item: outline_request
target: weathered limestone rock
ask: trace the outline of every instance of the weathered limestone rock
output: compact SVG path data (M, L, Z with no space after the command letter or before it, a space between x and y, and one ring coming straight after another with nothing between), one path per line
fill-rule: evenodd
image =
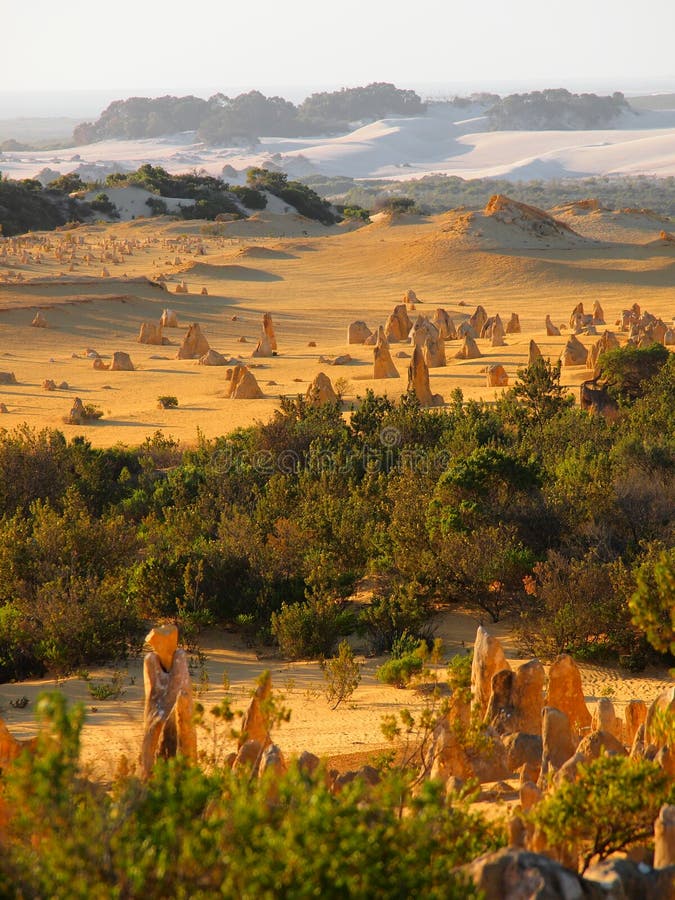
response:
M434 314L432 321L438 330L441 340L451 340L456 338L456 329L453 321L445 309L441 308L437 308Z
M264 397L263 393L259 386L253 373L245 365L237 365L233 369L226 398L233 399L260 399Z
M200 295L203 296L208 296L208 290L206 286L203 286L200 291Z
M76 397L74 400L73 405L66 419L67 424L82 425L86 420L86 413L84 405L80 397Z
M438 395L433 395L430 388L429 375L429 371L425 361L423 351L419 346L415 346L413 354L408 370L408 391L414 392L421 405L425 407L439 405L443 404L443 398Z
M251 356L255 358L268 358L274 356L275 353L268 335L263 331L259 340L255 348L252 352Z
M264 749L260 741L251 739L241 742L232 765L232 770L235 771L245 769L251 772L254 776L258 774L260 763Z
M414 290L408 288L403 296L403 302L407 304L414 304L418 302L424 302L419 299Z
M605 895L600 893L592 894L584 890L584 881L580 876L548 856L516 848L505 848L495 852L484 855L463 866L458 870L469 876L486 900L598 900Z
M596 707L593 713L591 727L593 731L601 731L608 732L621 741L623 736L623 724L617 716L613 703L608 697L601 697L597 702Z
M560 329L552 323L550 316L551 315L547 315L545 322L547 336L560 336Z
M48 391L56 391L56 382L52 379L45 379L42 384L42 389Z
M277 342L274 328L271 313L265 313L263 316L263 333L267 336L270 346L273 351L278 351Z
M531 781L520 784L519 793L520 803L523 811L527 812L539 803L543 797L543 793L537 785Z
M514 772L519 770L526 764L530 770L536 770L535 780L538 778L543 749L542 737L538 733L530 734L519 731L505 736L503 741L507 754L506 760L509 771Z
M16 385L17 381L14 372L0 372L0 385Z
M188 286L185 281L181 281L176 285L175 290L175 294L185 294L189 293Z
M269 772L273 772L277 777L287 773L288 767L281 750L277 744L271 744L263 750L260 760L258 771L259 776L262 777Z
M151 345L162 345L167 342L163 337L161 324L157 324L148 322L143 322L140 327L138 339L137 339L139 343Z
M586 363L588 352L584 346L575 335L571 335L566 344L561 355L562 366L580 366Z
M575 734L579 735L584 729L588 729L591 725L592 717L586 705L579 669L570 654L560 654L552 664L549 671L548 689L546 699L546 705L559 710L566 714Z
M491 693L484 719L501 735L523 732L527 734L539 734L541 729L541 711L543 707L545 672L539 660L533 659L513 672L510 668L496 672L493 676L491 686Z
M204 335L198 322L190 324L179 349L176 358L181 359L196 359L200 358L206 354L210 348L208 341Z
M93 369L98 370L109 370L112 364L107 364L99 357L93 358Z
M210 350L199 359L199 365L212 367L213 366L223 366L231 364L228 358L211 348Z
M542 789L547 785L549 773L555 773L574 753L576 748L568 716L562 710L547 706L542 709L542 737L543 745L541 775L539 784Z
M120 351L115 351L109 368L113 371L136 371L130 357L126 352Z
M627 756L628 754L622 742L609 732L596 730L582 738L577 747L577 752L583 754L587 759L592 760L597 758L603 753L607 752Z
M498 639L488 633L484 626L479 626L476 633L472 663L471 678L472 709L482 718L484 717L488 706L492 689L492 679L497 672L510 669L501 644Z
M518 314L513 312L505 328L506 334L510 334L521 333L521 327Z
M10 412L9 411L6 405L2 402L0 402L0 414L7 414Z
M424 347L425 343L430 339L439 339L439 332L435 325L430 320L422 315L418 316L409 333L409 340L414 345Z
M675 805L664 804L660 810L654 826L654 837L655 841L654 854L654 868L659 869L675 865Z
M459 325L457 329L457 339L462 339L467 336L468 336L475 340L479 337L479 333L474 329L469 320L466 320Z
M314 754L304 749L297 759L296 764L299 771L310 776L314 774L320 765L320 758Z
M39 311L37 311L31 323L31 327L44 328L48 327L48 323L44 315Z
M491 330L491 347L500 347L505 345L504 337L505 333L503 325L499 314L497 314Z
M146 656L144 662L144 683L145 695L144 730L140 760L141 773L144 778L149 778L157 756L170 757L179 753L194 761L197 756L197 744L195 728L191 677L189 672L187 655L183 649L177 649L178 632L176 626L168 625L154 628L145 639L153 649Z
M338 398L333 388L330 378L324 372L319 372L307 389L305 397L309 406L321 406L325 404L334 404L338 402Z
M494 365L489 365L485 367L486 377L486 385L489 387L501 387L508 386L509 379L505 369L501 364L496 364Z
M390 343L399 342L406 342L412 327L405 304L398 304L388 318L385 327L385 336Z
M675 900L675 865L664 868L651 868L646 864L626 858L611 857L601 862L595 863L586 870L583 878L584 898L603 900Z
M598 325L605 325L605 320L604 313L600 304L597 300L594 303L592 317L593 324Z
M478 305L468 321L478 336L480 334L488 318L488 314L482 305Z
M176 312L174 310L165 308L160 318L160 326L163 328L178 328L178 321Z
M634 736L629 755L631 759L641 759L645 757L646 750L645 741L645 725L643 722L638 728Z
M459 351L455 354L455 358L460 359L473 359L481 357L482 355L475 342L474 338L467 334L464 337L463 344Z
M428 368L438 368L446 366L445 342L439 336L427 338L423 346L424 357Z
M353 322L348 326L347 343L350 344L363 344L367 339L371 337L372 333L364 321L360 320Z
M631 699L626 706L624 714L625 720L625 740L627 744L632 745L636 734L640 726L646 721L647 709L645 702L640 699Z
M444 717L436 728L432 737L432 741L428 759L429 777L433 779L439 779L447 783L448 779L453 776L463 779L474 777L474 771L465 750L461 745L456 732Z
M598 359L601 354L610 350L616 349L620 346L618 340L614 334L609 331L605 331L601 337L587 350L586 367L592 370L596 369Z
M268 670L259 682L253 695L247 711L242 721L240 738L238 744L240 748L247 741L258 741L263 749L272 743L269 731L269 725L265 705L271 696L272 686L271 674Z
M382 379L386 378L399 377L399 374L393 362L383 326L378 326L377 335L377 342L373 351L373 379Z
M530 340L529 345L528 362L528 366L531 366L537 359L542 358L542 355L540 349L534 340Z
M559 785L565 781L570 782L576 781L578 774L578 767L587 763L587 758L584 753L577 751L566 761L554 775L554 785Z

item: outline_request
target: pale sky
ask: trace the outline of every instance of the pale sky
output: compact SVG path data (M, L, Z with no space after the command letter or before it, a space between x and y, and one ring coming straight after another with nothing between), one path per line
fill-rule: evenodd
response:
M342 0L334 4L321 0L178 2L174 0L61 0L0 1L2 52L0 56L0 118L2 114L2 91L54 91L54 114L58 114L58 91L111 91L111 97L130 94L195 93L204 97L218 89L230 95L255 87L295 99L316 88L362 85L372 81L390 81L403 88L438 85L456 89L523 90L527 87L564 86L579 89L675 89L675 0L563 0Z

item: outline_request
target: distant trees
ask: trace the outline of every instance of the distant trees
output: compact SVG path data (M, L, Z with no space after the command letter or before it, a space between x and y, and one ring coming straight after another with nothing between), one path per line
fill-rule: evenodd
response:
M524 130L593 129L612 128L619 114L630 109L622 93L616 92L611 96L599 96L593 93L573 94L565 89L550 89L521 94L513 94L499 100L487 111L491 130Z
M214 145L256 143L261 135L292 136L320 131L337 131L356 121L371 120L392 115L402 116L421 115L426 108L415 91L398 89L392 84L382 82L365 86L312 94L299 107L279 96L267 97L255 89L231 98L219 92L206 100L192 96L149 98L135 97L112 102L95 121L82 123L74 130L73 139L79 145L109 138L126 139L150 138L187 131L197 131L200 139Z

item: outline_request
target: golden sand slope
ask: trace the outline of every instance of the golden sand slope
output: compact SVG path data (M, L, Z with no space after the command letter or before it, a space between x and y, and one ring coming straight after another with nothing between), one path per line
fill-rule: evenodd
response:
M530 337L555 360L567 338L546 338L543 324L548 312L557 324L567 322L571 309L581 300L590 308L599 299L611 328L620 311L635 302L669 322L673 314L672 286L675 282L675 246L657 240L660 222L638 243L600 242L596 235L548 247L546 238L523 245L522 231L500 221L488 236L464 221L465 213L455 211L435 218L410 217L394 223L383 218L369 225L325 227L297 216L262 213L250 220L216 225L161 218L92 226L0 243L0 371L14 371L19 385L0 388L0 400L9 408L0 425L8 428L20 423L65 428L67 434L85 433L95 445L134 444L161 428L183 442L195 442L198 430L210 437L270 416L281 395L302 393L319 370L348 380L345 397L349 402L369 387L395 398L406 388L407 359L395 358L404 345L391 347L401 379L372 381L372 348L346 345L347 324L362 318L374 329L412 287L423 302L417 313L445 307L458 325L478 303L507 322L511 312L519 313L523 334L508 336L505 348L478 341L485 358L459 362L452 358L460 343L447 343L448 368L432 370L431 389L447 398L458 385L467 397L494 398L481 370L486 363L502 363L511 377L526 361ZM259 361L255 372L266 398L252 401L226 400L224 370L174 358L184 330L166 330L172 346L142 346L135 341L142 321L156 321L166 305L177 311L180 323L200 322L212 347L229 357L249 359L259 335L263 312L272 312L279 344L279 356ZM87 347L109 358L116 349L128 352L137 368L135 373L94 371ZM103 420L88 427L63 425L75 395L103 410ZM349 352L354 359L351 365L328 368L317 359ZM584 367L564 370L563 382L574 388L588 376ZM178 397L177 410L158 410L156 397L167 394ZM37 307L50 322L47 329L29 327ZM43 380L68 383L69 391L43 392ZM149 281L163 276L167 280L168 294ZM184 279L190 293L175 295L175 286ZM574 228L583 235L583 222L574 221ZM580 337L588 346L594 338Z

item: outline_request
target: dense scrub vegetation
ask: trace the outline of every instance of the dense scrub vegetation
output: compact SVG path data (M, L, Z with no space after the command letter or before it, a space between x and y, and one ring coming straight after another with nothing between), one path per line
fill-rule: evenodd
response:
M646 208L663 215L675 215L675 177L661 178L646 176L600 176L581 179L562 179L515 181L504 179L483 178L466 180L455 176L431 175L403 182L380 180L356 180L345 176L335 177L314 175L302 177L303 181L323 197L344 205L357 205L371 210L392 198L411 198L420 209L429 213L439 213L462 206L476 209L483 208L495 193L504 194L516 200L545 209L583 199L596 198L609 209ZM661 229L655 223L655 232Z
M171 174L161 167L145 163L135 172L109 174L104 183L84 183L78 173L72 172L60 176L45 187L35 179L16 181L0 178L0 234L11 236L31 230L50 230L70 222L87 222L103 214L115 220L120 214L104 190L87 203L78 198L76 193L102 188L117 188L131 185L141 187L157 196L148 198L148 215L167 214L167 205L161 198L169 197L187 200L180 208L181 218L215 220L221 213L243 218L248 210L264 209L268 203L265 191L278 196L303 215L329 225L340 221L342 217L310 187L300 182L287 180L287 175L260 168L250 169L247 186L233 186L219 178L195 172Z
M112 138L125 139L150 138L196 130L200 139L215 145L255 144L262 135L295 136L345 130L355 121L372 120L392 115L420 115L426 108L415 91L398 89L391 83L373 83L366 86L313 94L298 106L278 96L268 97L255 90L230 98L219 92L206 100L192 96L180 97L166 96L152 99L136 97L112 102L94 123L83 123L74 130L73 139L77 145Z
M654 630L662 615L648 587L658 575L662 552L673 547L675 496L675 358L671 353L637 398L622 400L620 419L610 424L575 407L559 385L559 369L543 362L523 371L517 384L494 404L463 402L459 391L444 411L426 411L407 395L398 404L368 392L347 423L336 406L309 408L302 399L285 399L270 422L249 427L183 451L160 433L139 448L94 449L81 437L68 441L59 431L0 431L0 677L7 679L124 654L144 619L172 618L190 629L209 622L232 623L256 640L279 640L291 655L330 654L341 634L359 626L377 653L389 648L403 635L429 638L428 623L433 607L455 603L472 606L491 620L515 612L524 649L549 657L565 649L581 657L617 658L637 668L648 659L648 644L631 617L641 615ZM378 595L357 622L345 602L355 583L366 574L377 578Z
M631 109L622 92L616 92L611 96L599 96L592 93L574 94L565 89L560 88L506 96L497 100L488 111L489 126L491 130L575 130L612 128L622 113Z

